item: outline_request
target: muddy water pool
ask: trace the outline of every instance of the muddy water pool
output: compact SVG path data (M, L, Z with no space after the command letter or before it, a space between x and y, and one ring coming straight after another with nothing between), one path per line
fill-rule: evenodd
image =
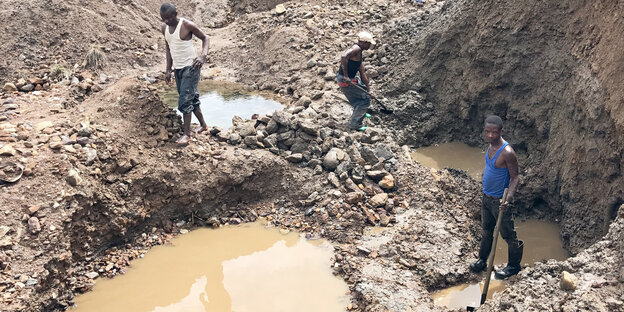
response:
M110 279L98 279L92 291L75 298L76 307L73 312L119 311L137 312L146 311L162 312L185 311L241 311L344 311L350 300L346 283L331 273L332 246L326 241L307 241L294 232L285 234L274 228L268 229L259 222L237 226L228 226L218 229L197 229L174 239L171 246L156 246L141 259L133 261L126 274Z
M417 149L411 154L412 159L425 166L439 170L447 167L452 168L466 170L470 176L476 180L480 180L483 171L485 152L476 147L472 147L460 142L449 142L427 147L422 147Z
M565 260L570 256L564 248L560 235L560 227L556 224L536 220L516 221L516 229L519 239L524 240L524 252L522 262L523 266L529 266L543 259L548 259ZM474 283L470 284L462 284L435 292L432 296L435 304L451 308L466 308L466 306L478 306L480 300L482 283ZM499 235L494 263L499 266L507 262L507 244ZM504 290L506 286L506 282L494 279L492 274L488 295L488 300L495 293Z
M253 114L266 114L276 110L280 110L284 107L273 94L265 93L253 92L242 85L234 83L208 80L204 80L199 82L198 89L200 95L201 109L208 126L217 126L226 129L232 125L232 117L238 116L244 119L250 119ZM167 86L161 89L160 93L163 101L172 108L177 108L178 102L178 94L175 86L171 87ZM192 119L192 123L200 123L193 114Z

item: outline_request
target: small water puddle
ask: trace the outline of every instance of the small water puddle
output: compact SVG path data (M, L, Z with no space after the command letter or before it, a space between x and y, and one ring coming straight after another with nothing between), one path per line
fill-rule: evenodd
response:
M411 153L412 159L425 166L439 170L447 167L466 170L470 176L476 180L480 180L483 171L485 152L476 147L472 147L460 142L449 142L427 147L421 147Z
M189 311L255 311L344 311L350 300L346 283L332 274L330 268L333 249L327 241L308 241L293 232L284 235L277 229L269 229L258 222L237 226L229 226L218 229L198 229L173 239L173 246L156 246L144 258L134 261L127 273L109 280L99 279L91 292L75 297L77 306L73 311L77 312L118 311L152 311L156 312Z
M232 117L238 116L244 119L250 119L253 114L266 114L283 108L282 104L278 102L273 94L254 92L249 91L245 86L235 83L207 80L199 81L198 88L200 95L201 109L208 126L217 126L226 129L232 126ZM175 87L166 87L160 91L162 100L172 108L177 108L178 102L178 94ZM200 123L193 114L192 119L192 123Z
M516 222L516 229L519 239L524 240L524 252L522 262L523 266L530 265L543 259L549 259L564 260L569 257L569 253L564 249L560 234L560 227L556 224L546 222L537 220L528 220L524 221ZM437 305L455 309L459 308L464 309L468 306L478 307L481 296L482 288L482 283L475 283L473 284L464 284L458 285L435 292L432 296L435 304ZM496 254L494 262L496 266L507 262L507 246L503 239L499 235L497 246ZM494 293L504 290L506 287L506 282L494 279L492 274L488 295L489 300Z

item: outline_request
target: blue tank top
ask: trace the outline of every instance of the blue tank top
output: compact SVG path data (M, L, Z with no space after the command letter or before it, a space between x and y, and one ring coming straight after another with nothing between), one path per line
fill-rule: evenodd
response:
M496 168L495 163L500 154L503 150L508 144L508 142L504 142L504 143L498 150L491 160L489 157L489 148L485 155L485 167L483 175L483 192L487 195L497 197L503 197L504 189L508 187L510 182L510 177L509 172L507 168Z

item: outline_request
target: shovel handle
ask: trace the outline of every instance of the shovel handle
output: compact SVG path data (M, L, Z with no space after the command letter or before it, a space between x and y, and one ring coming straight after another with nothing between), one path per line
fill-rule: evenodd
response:
M367 90L356 84L350 81L349 82L350 84L356 88L362 91L368 95L372 98L385 110L389 112L391 112L391 110L386 107L381 101L372 95Z
M489 255L487 266L487 270L485 278L483 290L480 303L482 304L486 301L492 270L493 272L493 263L495 256L496 248L498 239L499 231L503 213L499 207L497 219L493 235L493 242L491 251ZM508 188L505 187L503 196L501 201L505 202L507 197L508 192Z

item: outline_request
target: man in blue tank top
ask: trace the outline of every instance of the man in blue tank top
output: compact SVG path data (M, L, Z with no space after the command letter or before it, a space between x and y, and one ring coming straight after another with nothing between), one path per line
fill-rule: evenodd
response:
M503 212L500 228L500 234L508 245L508 263L506 267L495 273L496 278L504 279L516 274L521 270L521 262L523 251L523 242L518 240L514 225L512 210L509 204L513 199L519 180L518 172L519 172L517 157L515 152L502 137L503 129L503 123L501 118L497 116L490 116L485 119L484 132L484 138L489 144L488 150L485 156L485 167L483 175L483 195L481 212L482 236L480 244L479 259L469 267L475 272L482 272L486 267L487 259L490 253L493 241L493 233L499 211ZM506 200L502 203L502 198L505 188L509 188Z

